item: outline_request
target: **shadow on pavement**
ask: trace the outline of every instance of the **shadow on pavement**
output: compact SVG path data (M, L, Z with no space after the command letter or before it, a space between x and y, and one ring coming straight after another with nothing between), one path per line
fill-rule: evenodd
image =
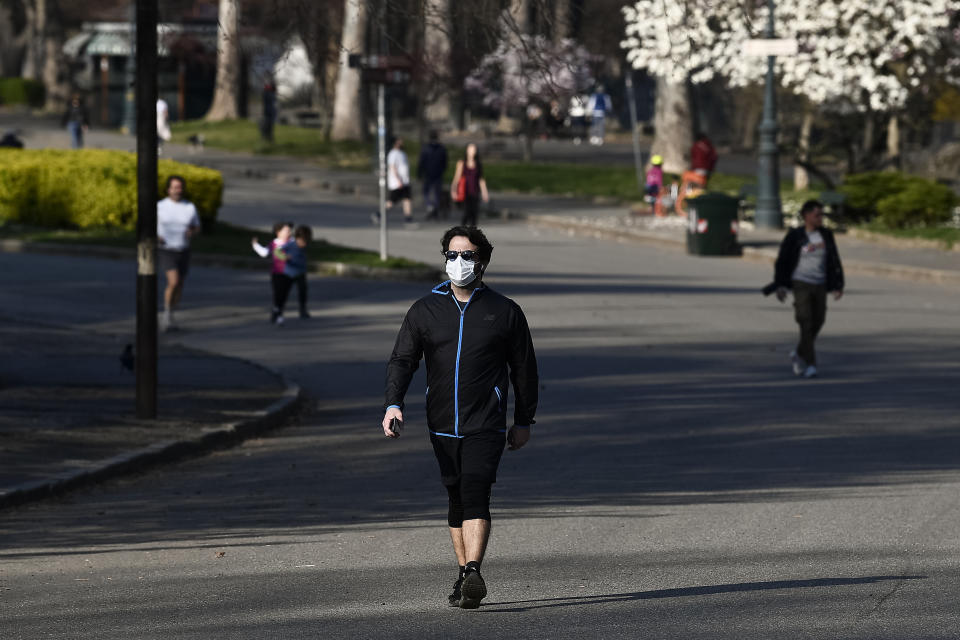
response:
M552 598L506 602L485 602L481 605L485 611L492 613L519 613L537 609L608 604L645 600L703 596L719 594L779 590L836 587L877 584L883 582L927 579L927 576L867 576L858 578L824 578L801 580L788 580L738 583L610 594ZM509 605L525 605L506 608L489 609L493 607L503 607Z

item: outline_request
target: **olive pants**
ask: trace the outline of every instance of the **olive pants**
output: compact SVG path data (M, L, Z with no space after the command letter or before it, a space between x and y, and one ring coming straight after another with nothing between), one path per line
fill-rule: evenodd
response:
M814 285L795 280L792 284L794 298L795 318L800 330L800 339L796 349L797 354L807 365L816 365L816 356L814 346L814 342L824 324L827 307L827 293L824 285Z

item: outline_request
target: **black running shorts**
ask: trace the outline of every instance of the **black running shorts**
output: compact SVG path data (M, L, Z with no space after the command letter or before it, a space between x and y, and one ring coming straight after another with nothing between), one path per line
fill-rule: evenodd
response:
M442 436L431 434L430 438L439 464L441 480L444 485L457 485L463 476L468 475L475 479L483 479L492 483L496 482L496 474L506 441L504 432L488 431L459 438Z
M174 270L178 272L181 277L186 275L189 271L190 255L189 249L178 251L161 248L157 249L157 262L158 272L163 273Z

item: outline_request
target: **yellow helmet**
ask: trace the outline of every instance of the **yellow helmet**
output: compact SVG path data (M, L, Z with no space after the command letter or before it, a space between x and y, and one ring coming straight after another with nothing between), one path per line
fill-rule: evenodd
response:
M651 164L656 165L660 165L664 162L662 156L658 155L653 155L651 158Z

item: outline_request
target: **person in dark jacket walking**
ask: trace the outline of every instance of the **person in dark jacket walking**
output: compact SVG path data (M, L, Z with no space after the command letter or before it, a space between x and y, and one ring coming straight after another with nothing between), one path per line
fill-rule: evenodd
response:
M84 135L89 127L89 115L85 104L79 93L74 93L61 119L62 126L67 128L71 137L71 147L74 149L81 149L84 145Z
M441 480L448 492L448 525L460 571L448 604L467 609L477 608L487 591L480 569L491 530L490 494L505 443L514 451L528 443L538 400L538 373L533 344L525 316L518 304L487 287L481 279L489 265L493 248L481 230L474 227L455 226L446 232L441 242L449 280L435 287L431 293L414 303L402 323L387 369L383 433L392 439L400 436L395 420L402 424L405 394L422 357L426 364L427 384L426 407L427 428L440 469ZM515 394L513 423L508 432L506 424L508 385L512 383Z
M816 377L818 373L814 342L825 321L827 305L827 294L832 292L836 301L842 297L845 284L842 266L833 233L823 226L823 205L815 200L809 200L802 205L800 215L805 225L789 231L783 239L775 265L774 283L778 300L785 302L788 290L792 290L794 296L795 318L800 330L800 338L796 349L790 353L794 374L808 378Z
M426 210L426 219L437 219L440 208L440 196L443 189L443 177L447 168L448 160L446 148L440 143L438 133L434 130L429 133L429 143L422 148L418 162L417 173L418 177L423 183L423 193Z

